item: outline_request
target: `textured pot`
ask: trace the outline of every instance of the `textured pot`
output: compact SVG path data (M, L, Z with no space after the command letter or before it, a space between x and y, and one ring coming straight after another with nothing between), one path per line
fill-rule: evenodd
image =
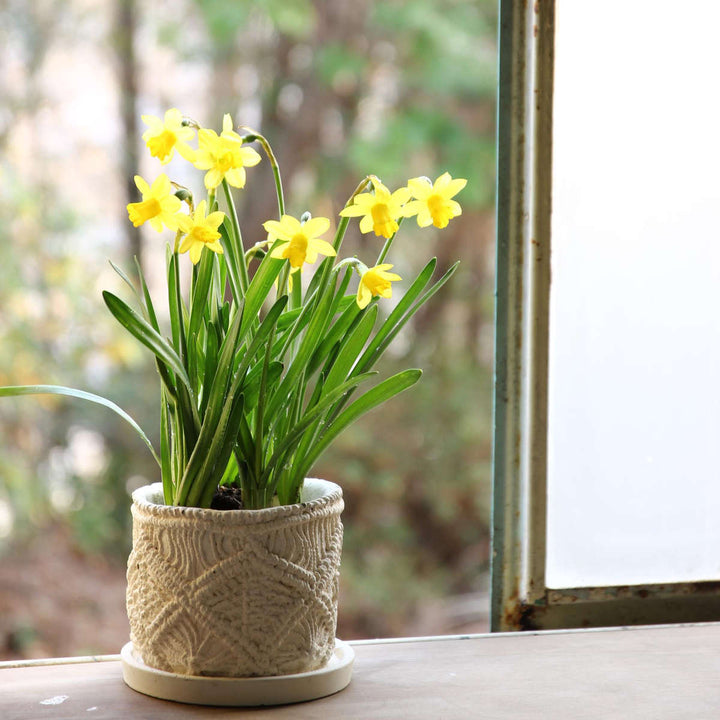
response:
M307 479L300 504L257 510L213 510L162 505L162 487L159 483L140 488L133 493L133 548L128 561L127 607L133 647L147 666L179 674L231 677L269 676L314 671L324 666L332 655L335 642L339 573L342 539L342 492L338 485L322 480Z

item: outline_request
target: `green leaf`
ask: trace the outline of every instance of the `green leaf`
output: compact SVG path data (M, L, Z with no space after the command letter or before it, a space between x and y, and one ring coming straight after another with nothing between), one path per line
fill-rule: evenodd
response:
M236 244L233 240L233 232L230 218L226 215L222 223L218 229L223 239L223 247L231 290L235 303L239 303L243 297L242 286L240 276L239 262L244 262L244 260L237 257Z
M247 375L244 387L244 392L247 406L251 408L255 407L257 403L260 389L262 371L264 363L259 361ZM271 386L275 385L281 376L283 368L283 364L277 361L273 361L269 363L267 370L266 386Z
M139 294L137 289L134 284L127 275L121 268L111 261L109 261L110 265L116 273L125 283L129 287L133 294L138 300L140 305L142 306L141 298Z
M170 423L171 423L169 403L162 392L163 397L161 404L161 430L160 434L161 444L161 475L163 487L163 495L165 504L173 504L174 500L174 481L172 470L172 450L170 442L171 434Z
M209 506L214 490L217 486L220 476L218 469L225 467L229 459L234 441L234 429L237 424L238 414L242 414L244 405L243 396L241 395L234 400L224 404L217 422L211 425L204 423L200 438L191 455L183 478L180 484L180 488L187 488L187 492L179 497L178 504L193 506Z
M308 373L312 374L322 363L327 361L333 351L333 347L337 345L341 339L352 325L360 311L354 297L349 297L350 303L342 303L345 307L340 316L333 324L314 353L308 365Z
M219 344L218 333L214 322L206 326L204 369L200 407L200 413L204 417L208 403L213 380L217 370Z
M88 401L105 407L113 411L128 423L135 430L146 445L160 466L161 462L150 441L144 432L131 416L110 400L92 393L68 387L51 385L34 385L30 386L12 386L0 387L0 397L5 397L29 395L60 395Z
M267 463L261 482L268 482L271 473L278 467L279 462L298 440L305 430L321 417L321 415L342 397L346 393L357 387L360 383L375 375L375 373L366 373L361 375L357 375L328 392L315 406L300 419L278 443L272 456Z
M142 291L145 302L144 309L147 314L146 317L153 328L158 332L160 332L159 325L154 307L141 265L136 256L135 262Z
M258 315L286 260L274 259L267 255L260 264L247 290L243 312L243 320L240 332L240 337L242 340L251 326L258 319Z
M359 357L367 341L374 326L378 312L377 305L373 305L363 315L354 330L340 340L339 351L330 368L326 379L324 392L335 387L341 382L345 380Z
M176 252L169 255L167 276L169 312L171 324L172 339L174 348L181 360L185 363L187 359L187 355L186 340L184 332L182 298L179 283L179 275L178 256Z
M329 321L328 310L333 300L332 289L328 287L323 297L319 300L318 305L312 314L307 330L283 380L269 402L267 408L267 418L275 418L280 408L294 392L298 392L296 385L308 365L309 359L322 338L327 325Z
M236 459L240 465L241 461L247 468L255 454L255 449L253 435L246 416L243 414L240 418L237 426L236 441ZM238 453L242 456L238 458Z
M217 370L209 396L207 408L200 431L178 489L176 503L182 505L193 504L202 496L204 484L211 481L207 475L213 468L221 466L220 455L228 450L224 442L224 435L218 439L217 432L225 433L229 426L235 434L240 422L234 409L238 397L242 395L242 383L249 363L270 333L287 302L287 296L283 296L273 306L258 330L250 346L245 353L231 381L230 375L233 367L232 359L237 354L237 350L242 314L237 313L222 345L217 365Z
M116 273L125 283L130 289L135 297L144 317L150 322L154 329L159 330L157 320L154 312L154 308L150 299L140 266L136 257L135 259L136 266L140 278L142 291L143 291L144 297L140 293L128 276L121 268L111 261L109 261L111 266Z
M150 349L163 363L169 367L184 384L192 397L192 391L191 384L185 369L180 359L173 349L161 335L145 320L141 317L119 298L108 291L102 291L103 298L109 310L118 321L125 328L144 345Z
M204 316L211 300L209 292L213 276L215 257L214 253L208 252L202 254L195 283L193 284L190 317L188 328L188 339L190 344L199 331Z
M426 266L390 315L366 349L356 366L357 372L363 372L371 369L403 327L416 312L447 282L457 269L459 263L455 263L431 288L421 295L433 272L436 264L436 260L434 257Z
M192 285L190 315L187 327L187 363L189 377L196 383L202 371L201 367L204 363L201 352L202 344L198 341L203 321L208 314L208 307L214 301L208 296L213 278L213 271L215 260L215 254L211 252L206 252L201 255L200 264L194 268L194 281ZM196 394L200 392L199 382L195 388Z
M278 322L277 327L278 332L281 332L285 330L293 324L304 310L302 306L283 313Z
M332 422L320 436L300 466L299 476L304 478L316 460L339 434L361 416L376 407L415 384L422 375L422 371L418 369L409 369L392 376L369 390L357 399Z

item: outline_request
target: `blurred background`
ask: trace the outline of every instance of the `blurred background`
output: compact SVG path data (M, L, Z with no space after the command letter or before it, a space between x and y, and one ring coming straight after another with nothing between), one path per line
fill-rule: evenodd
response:
M488 598L493 280L494 149L497 9L494 0L431 0L180 0L140 4L134 0L0 0L0 384L55 383L84 389L109 397L130 413L156 441L159 418L158 384L151 358L114 322L101 301L101 289L123 292L108 259L131 273L137 256L158 295L163 287L165 236L132 230L124 206L138 199L132 175L156 176L161 166L143 150L141 113L161 116L170 106L219 131L224 113L268 136L281 165L289 213L335 216L365 174L376 173L392 190L418 174L435 177L445 170L469 183L457 198L464 210L442 233L404 223L392 252L396 270L408 281L434 254L442 271L459 258L461 269L398 339L386 363L387 372L415 365L426 370L422 383L351 427L313 473L339 483L345 492L345 537L338 636L344 639L486 631ZM0 400L0 659L118 652L128 635L124 606L125 563L130 544L129 492L157 477L153 460L133 431L108 410L70 400L45 397ZM277 212L268 162L253 169L246 191L236 197L246 243L262 239L260 224ZM378 251L376 237L360 236L354 221L347 236L346 252Z

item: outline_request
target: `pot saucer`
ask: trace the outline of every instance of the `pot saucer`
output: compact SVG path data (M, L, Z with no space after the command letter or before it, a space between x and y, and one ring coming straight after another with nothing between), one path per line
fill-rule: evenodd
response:
M146 665L135 651L130 641L121 650L121 660L124 680L127 685L138 692L157 698L192 704L219 706L267 706L288 704L316 699L336 693L345 688L350 682L355 653L351 646L346 643L336 639L334 652L326 666L314 671L282 676L237 678L193 676L177 674L152 668Z

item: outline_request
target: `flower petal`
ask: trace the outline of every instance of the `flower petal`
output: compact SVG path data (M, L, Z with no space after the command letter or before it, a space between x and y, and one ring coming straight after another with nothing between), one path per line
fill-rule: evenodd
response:
M418 200L412 200L405 204L402 209L402 217L408 218L413 216L419 213L425 205L422 201Z
M313 217L306 222L303 226L303 229L306 235L314 238L326 232L330 226L330 219L323 217Z
M223 178L223 174L217 168L213 167L206 173L204 181L205 186L207 190L212 190L218 187L221 182Z
M448 200L448 207L452 213L453 217L458 216L462 214L462 209L459 203L453 200Z
M150 187L147 182L139 175L135 175L134 179L136 186L143 196L147 195L150 191Z
M359 284L357 293L356 298L356 303L360 309L364 309L369 303L372 297L372 294L368 288L364 284L361 279Z
M407 187L402 187L393 192L391 197L393 202L395 202L401 205L409 200L411 196L411 190Z
M281 218L280 222L290 239L295 235L299 233L305 233L299 220L293 216L286 214L284 214Z
M183 239L178 249L180 253L184 253L191 248L193 244L193 241L188 234Z
M417 222L419 227L426 227L432 224L433 220L429 210L425 205L418 213L417 218Z
M466 179L457 178L452 180L443 188L442 193L443 197L447 199L452 197L465 187L467 183Z
M268 234L278 238L283 231L281 223L275 220L268 220L263 223L262 226Z
M191 262L196 265L199 262L203 248L203 243L194 243L190 248L189 254Z
M313 249L316 252L327 256L332 257L336 256L336 251L334 247L327 241L316 238L310 242L309 247Z
M246 173L244 167L234 168L227 171L224 176L228 183L230 185L237 188L243 188L246 183Z
M435 182L433 188L436 193L441 190L451 182L451 176L449 172L445 172L439 176Z
M286 252L289 247L289 241L282 241L272 250L270 254L272 258L279 259L286 259Z
M368 233L372 231L374 226L373 220L371 215L366 214L360 221L359 228L362 233Z
M166 125L181 125L182 121L182 115L177 108L169 108L165 113L164 117L164 121Z
M408 187L415 198L419 200L423 200L432 192L432 185L423 178L418 177L408 180Z
M169 179L165 173L161 173L153 182L150 190L155 196L160 195L168 195L171 191L172 187Z
M206 224L215 227L213 228L218 228L225 218L225 213L221 211L216 211L209 214L205 219Z
M244 166L252 167L256 165L261 161L261 156L253 148L249 147L242 147L240 151L241 156L241 160Z
M338 214L342 217L354 217L363 215L368 211L356 202L356 204L346 207ZM359 200L356 196L355 201Z

